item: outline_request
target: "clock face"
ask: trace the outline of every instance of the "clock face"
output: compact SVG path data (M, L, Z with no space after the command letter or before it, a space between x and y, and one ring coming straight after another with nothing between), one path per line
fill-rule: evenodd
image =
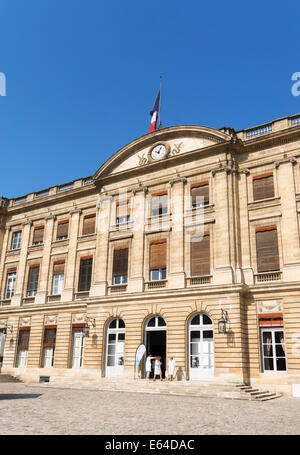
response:
M152 149L151 154L151 158L155 160L158 160L163 158L166 154L167 150L165 145L163 144L158 144Z

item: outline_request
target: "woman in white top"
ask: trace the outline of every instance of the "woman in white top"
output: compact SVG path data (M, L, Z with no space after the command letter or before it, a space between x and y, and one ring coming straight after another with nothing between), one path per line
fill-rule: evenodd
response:
M160 380L162 380L162 374L161 367L162 363L161 361L161 357L155 357L155 363L154 372L154 376L153 380L155 381L156 380L156 376L158 375L160 376Z
M150 355L152 354L148 354L147 358L146 359L146 375L147 379L150 379L150 375L152 370L152 359L155 358Z
M173 357L170 357L170 359L168 365L168 372L169 378L172 382L173 378L175 371L175 367L176 363Z

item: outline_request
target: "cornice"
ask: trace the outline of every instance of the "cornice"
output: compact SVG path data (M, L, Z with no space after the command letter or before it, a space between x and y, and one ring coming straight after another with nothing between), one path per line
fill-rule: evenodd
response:
M275 168L277 168L282 164L287 163L291 163L293 166L297 164L297 159L293 156L287 157L286 153L282 159L275 162L274 164Z

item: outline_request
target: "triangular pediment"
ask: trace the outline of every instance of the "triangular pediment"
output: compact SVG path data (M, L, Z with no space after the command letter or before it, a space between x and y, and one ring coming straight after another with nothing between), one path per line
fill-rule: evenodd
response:
M168 153L168 157L172 157L177 155L184 154L194 151L204 149L213 145L228 142L232 140L232 136L221 131L207 127L191 125L184 125L161 129L136 139L120 149L106 161L94 175L94 181L112 174L116 174L142 166L146 166L151 163L151 150L156 144L163 143L167 145Z

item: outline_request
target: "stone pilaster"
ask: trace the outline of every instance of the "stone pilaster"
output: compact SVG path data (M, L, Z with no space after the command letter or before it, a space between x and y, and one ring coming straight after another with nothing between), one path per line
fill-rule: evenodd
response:
M109 196L103 196L98 203L98 209L96 231L97 233L96 248L94 268L94 281L89 292L91 297L105 295L107 291L107 273L108 259L109 237L110 219L111 221L112 198Z
M50 261L51 249L53 234L55 216L49 215L51 216L46 217L45 221L44 240L44 244L43 257L41 267L39 282L39 289L35 299L35 303L41 304L46 303L49 274L50 270L49 271Z
M31 220L27 220L22 223L23 229L22 231L21 246L19 261L17 272L16 280L15 293L11 300L11 306L20 306L22 301L23 293L25 290L26 283L24 283L26 272L26 266L30 236L30 231L32 223Z
M169 269L167 277L168 279L168 287L173 289L185 287L184 256L184 186L186 182L186 178L177 177L170 181L171 191L170 203L172 218L172 228L170 234L170 238L169 253L170 251Z
M281 225L282 252L283 260L283 280L288 281L296 281L299 279L300 271L300 254L299 231L295 193L296 193L293 166L297 162L295 158L284 158L274 164L277 169L277 175L278 193L281 199L281 210L282 216L280 221Z
M81 209L75 209L70 212L70 219L69 240L68 255L66 267L65 272L65 276L64 289L61 295L61 301L72 301L74 298L74 294L75 290L74 286L75 276L76 258L77 254L77 245L79 229L79 224Z
M4 267L7 249L8 249L8 243L10 230L10 226L2 229L4 233L4 235L2 247L2 252L0 256L0 298L4 296L6 281L6 277L4 275ZM1 231L1 226L0 229Z
M239 204L240 226L240 239L241 261L242 270L243 276L243 280L246 284L250 285L254 285L254 276L253 269L251 263L250 235L248 213L248 197L247 180L248 170L242 170L239 174Z
M131 265L129 273L128 290L130 292L143 292L144 288L144 278L143 274L144 258L144 244L145 246L144 238L145 216L146 197L147 188L141 186L140 188L133 190L134 197L133 210L133 216L134 228L133 226L134 235L132 240L131 259Z

